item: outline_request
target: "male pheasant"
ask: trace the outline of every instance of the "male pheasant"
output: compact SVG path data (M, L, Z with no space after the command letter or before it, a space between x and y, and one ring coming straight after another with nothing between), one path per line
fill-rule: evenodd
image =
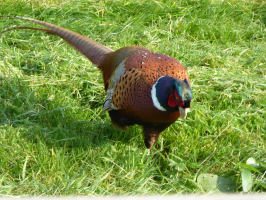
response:
M157 140L161 132L163 131L179 118L185 119L187 114L187 110L190 106L190 102L193 96L191 89L189 76L185 68L175 59L167 55L153 52L143 47L135 46L125 47L114 51L107 47L77 33L49 23L29 18L16 16L0 16L3 17L14 17L30 21L41 25L49 29L25 27L21 27L5 30L4 32L15 29L31 29L44 31L51 34L58 35L87 57L90 61L102 71L104 81L104 85L107 96L103 105L103 111L108 111L111 118L112 123L120 128L125 129L129 126L137 124L143 126L144 143L149 150Z

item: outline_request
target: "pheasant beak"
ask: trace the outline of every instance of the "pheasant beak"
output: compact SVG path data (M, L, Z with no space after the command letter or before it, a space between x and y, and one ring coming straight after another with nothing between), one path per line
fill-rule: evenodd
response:
M183 119L185 119L187 115L187 108L183 109L185 108L179 107L179 111L182 118Z

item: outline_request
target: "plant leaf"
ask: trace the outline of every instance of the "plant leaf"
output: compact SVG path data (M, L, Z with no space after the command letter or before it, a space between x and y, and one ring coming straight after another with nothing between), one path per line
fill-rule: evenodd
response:
M175 167L176 170L179 171L183 171L186 167L187 166L183 163L178 163Z
M244 192L249 192L251 189L253 184L252 181L252 175L251 171L247 168L244 168L241 173L242 181L242 187Z
M218 176L214 174L200 174L197 179L197 182L200 184L204 191L210 192L220 192L224 193L231 192L236 188L236 186L235 182L227 178L225 178Z

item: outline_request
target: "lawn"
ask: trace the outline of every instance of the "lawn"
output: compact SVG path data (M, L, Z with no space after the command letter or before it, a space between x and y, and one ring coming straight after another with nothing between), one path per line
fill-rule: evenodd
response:
M202 182L202 177L215 177L222 180L221 184L228 187L230 192L241 193L246 192L259 193L266 192L266 45L266 2L262 0L226 0L222 1L212 0L123 1L49 0L0 0L0 15L15 15L29 17L49 22L82 34L115 50L125 46L137 45L146 47L154 51L170 55L180 61L186 68L191 79L193 95L190 111L185 120L179 119L162 134L148 157L139 126L132 126L126 132L113 127L108 114L101 112L105 95L101 73L87 59L66 43L59 37L32 30L17 30L1 34L0 39L0 196L87 195L127 195L204 193L225 192L220 189L211 190L207 187L208 183L215 187L212 178ZM21 26L41 27L25 20L10 18L0 18L0 32L6 29Z

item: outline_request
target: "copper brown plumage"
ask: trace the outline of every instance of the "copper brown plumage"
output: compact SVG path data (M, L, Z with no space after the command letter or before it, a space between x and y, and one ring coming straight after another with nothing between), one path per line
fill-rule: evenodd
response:
M78 34L74 32L49 23L24 17L12 16L1 16L4 17L15 17L31 21L49 28L47 29L20 27L16 29L34 29L44 31L59 36L64 39L89 59L102 71L105 89L107 95L103 107L103 111L108 111L113 124L123 129L131 125L138 124L143 127L144 143L149 150L157 140L161 132L163 131L181 116L182 118L186 118L186 109L190 106L190 102L192 98L192 93L190 87L190 80L186 69L175 59L167 55L153 52L143 47L125 47L114 51L84 36Z

